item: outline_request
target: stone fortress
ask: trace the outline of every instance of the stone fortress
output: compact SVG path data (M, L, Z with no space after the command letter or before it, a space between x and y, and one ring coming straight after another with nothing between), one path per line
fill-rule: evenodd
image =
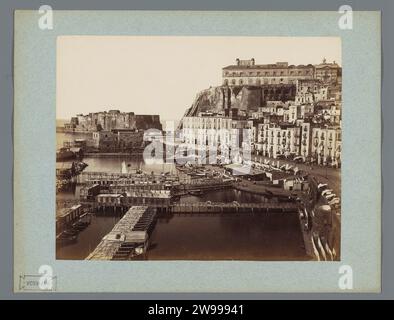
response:
M111 110L107 111L90 113L86 115L79 114L71 118L70 122L65 124L65 132L85 132L106 131L127 129L130 130L146 130L152 128L160 130L162 129L159 115L137 115L132 112L121 112L118 110Z

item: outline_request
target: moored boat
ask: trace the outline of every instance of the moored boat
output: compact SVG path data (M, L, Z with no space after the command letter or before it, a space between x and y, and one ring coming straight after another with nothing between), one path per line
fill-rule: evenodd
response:
M77 241L77 237L75 234L74 236L68 235L63 232L64 233L59 234L56 238L56 244L59 245L67 245L75 243Z

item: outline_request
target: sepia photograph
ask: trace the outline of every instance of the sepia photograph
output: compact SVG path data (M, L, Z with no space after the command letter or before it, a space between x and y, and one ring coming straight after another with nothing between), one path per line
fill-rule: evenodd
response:
M53 156L56 160L56 198L55 255L57 260L114 260L118 261L153 260L173 260L312 261L341 261L342 69L341 37L151 36L99 36L65 35L56 38L56 144L53 148Z

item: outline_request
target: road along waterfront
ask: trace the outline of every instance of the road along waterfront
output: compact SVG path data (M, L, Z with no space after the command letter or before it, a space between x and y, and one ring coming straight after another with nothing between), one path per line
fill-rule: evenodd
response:
M223 214L202 213L185 215L181 213L159 214L158 220L150 240L151 246L144 258L150 260L182 259L199 260L306 260L310 258L305 254L303 240L296 211L291 214L274 214L270 215L241 213L236 212ZM109 208L105 214L93 215L90 225L80 233L77 243L58 248L56 255L58 259L84 259L97 245L100 241L113 227L121 217L121 214L113 214ZM258 203L270 201L263 196L230 189L213 191L199 196L189 195L181 198L180 203L193 203L210 201L230 203L234 201L239 202ZM78 185L74 189L58 193L58 198L78 201ZM89 158L84 159L89 165Z
M199 260L260 260L264 261L295 260L308 260L312 258L306 254L297 211L293 213L284 215L274 214L260 215L251 213L247 214L234 212L225 215L203 212L196 214L186 215L181 212L169 214L159 214L158 221L150 239L151 245L144 258L148 260L171 260L176 259ZM94 215L89 226L81 232L77 242L57 249L57 259L84 259L121 218L121 214L115 214L109 211L104 214ZM86 157L82 160L88 165L84 172L120 172L124 162L129 170L141 170L148 173L153 172L159 174L169 173L182 175L173 164L155 165L147 165L139 157ZM190 195L182 196L179 203L216 202L258 203L278 200L268 198L261 194L232 189L211 191L197 196ZM65 201L78 201L81 186L76 185L69 189L57 193L57 199Z

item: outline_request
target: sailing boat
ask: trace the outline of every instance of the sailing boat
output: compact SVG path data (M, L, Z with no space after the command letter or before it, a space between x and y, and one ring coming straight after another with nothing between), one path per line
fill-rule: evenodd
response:
M123 161L121 167L121 173L123 174L127 174L128 172L125 161Z

